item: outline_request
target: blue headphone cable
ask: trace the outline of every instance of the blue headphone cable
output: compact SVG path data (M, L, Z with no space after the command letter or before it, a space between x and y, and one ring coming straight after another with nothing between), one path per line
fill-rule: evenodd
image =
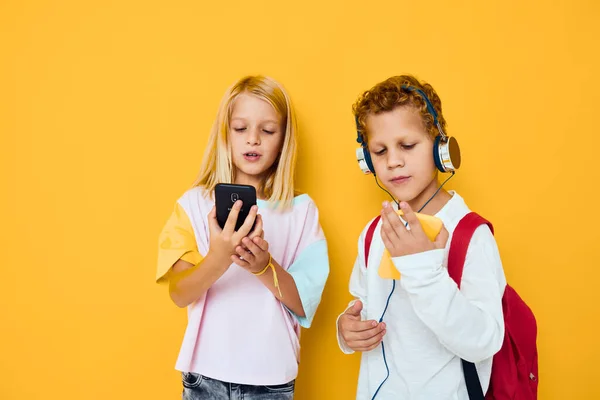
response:
M373 396L371 400L374 400L377 395L382 387L389 377L390 373L389 368L386 357L385 348L383 338L381 342L382 352L383 358L386 370L386 376L377 389ZM396 285L396 280L392 280L392 288L387 298L386 304L383 311L378 323L382 322L390 302L391 297L394 292ZM449 180L453 177L455 173L453 172L439 187L436 191L427 201L417 212L421 212L426 205L432 200ZM392 197L393 201L399 206L399 204L388 191L381 186L378 181L375 175L375 179L378 186ZM407 226L408 222L404 225Z

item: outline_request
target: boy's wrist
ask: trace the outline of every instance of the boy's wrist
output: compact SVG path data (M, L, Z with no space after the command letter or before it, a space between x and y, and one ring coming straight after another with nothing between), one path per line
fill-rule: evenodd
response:
M442 265L444 257L444 249L434 249L426 251L397 257L392 257L392 262L396 268L404 277L419 276L432 272L432 273L438 270Z

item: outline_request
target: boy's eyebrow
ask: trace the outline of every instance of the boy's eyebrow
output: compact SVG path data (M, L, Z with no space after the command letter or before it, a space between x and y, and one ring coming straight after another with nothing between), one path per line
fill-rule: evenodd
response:
M369 141L367 146L370 147L374 146L381 147L386 147L386 145L387 144L376 141L370 140L372 141Z

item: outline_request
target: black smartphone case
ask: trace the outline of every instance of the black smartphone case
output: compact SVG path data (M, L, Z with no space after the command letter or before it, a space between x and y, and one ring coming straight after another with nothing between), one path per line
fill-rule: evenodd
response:
M220 227L223 228L233 205L238 199L242 200L243 204L237 219L235 230L239 230L249 213L252 206L256 204L256 190L253 186L247 185L225 184L217 184L215 188L215 199L217 220Z

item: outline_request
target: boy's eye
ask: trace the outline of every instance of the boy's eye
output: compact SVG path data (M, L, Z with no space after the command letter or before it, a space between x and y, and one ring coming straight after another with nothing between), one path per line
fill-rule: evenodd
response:
M415 146L415 144L410 144L412 145L402 145L402 148L406 150L409 150L414 148Z
M385 149L380 149L382 150L375 151L374 154L379 155L383 155L385 153Z

